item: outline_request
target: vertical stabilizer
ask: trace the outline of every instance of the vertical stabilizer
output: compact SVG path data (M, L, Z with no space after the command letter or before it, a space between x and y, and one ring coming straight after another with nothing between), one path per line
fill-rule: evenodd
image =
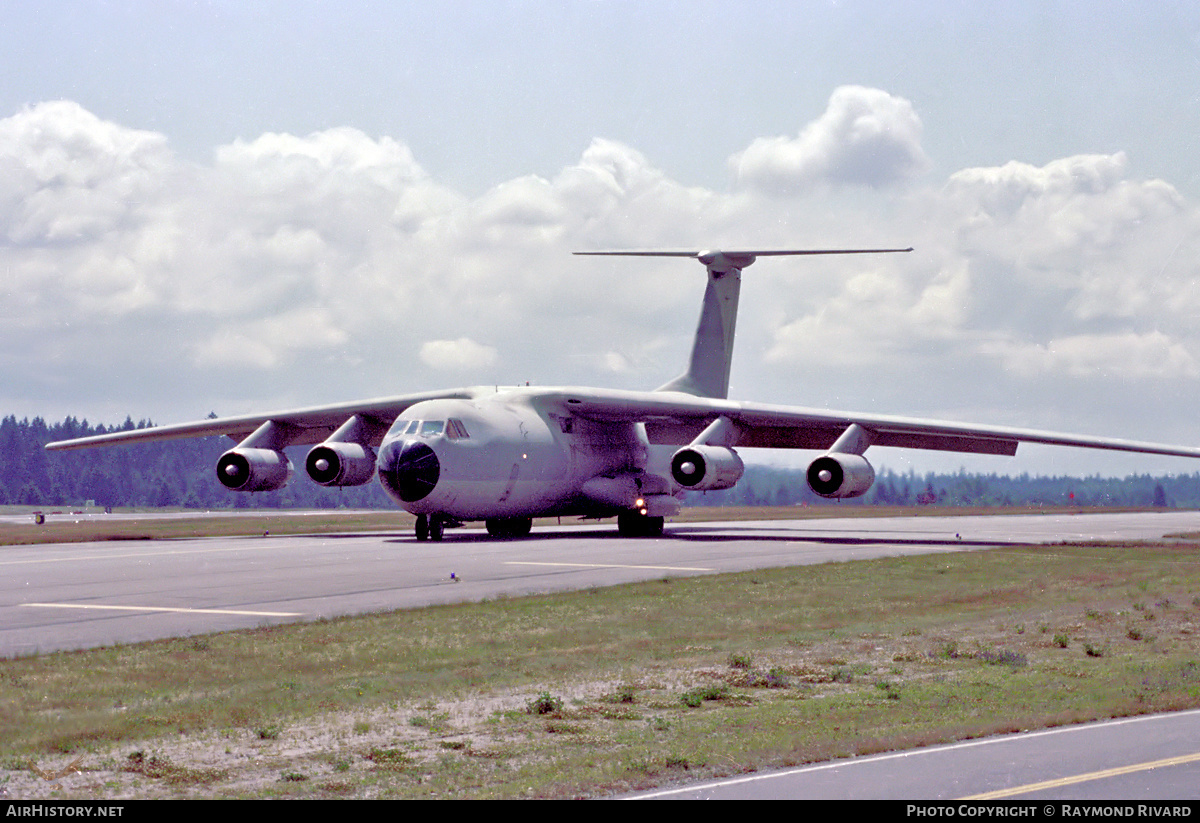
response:
M685 372L658 389L658 391L677 391L700 396L718 398L727 398L733 348L735 336L742 269L756 259L749 255L730 255L719 252L703 252L696 256L707 267L708 281L688 366Z
M574 252L580 255L646 256L661 257L687 257L699 260L707 267L708 281L687 371L661 387L656 391L677 391L705 397L727 398L741 282L741 271L761 256L792 256L905 252L913 251L911 247L903 249L760 250L750 251L692 251L670 250Z

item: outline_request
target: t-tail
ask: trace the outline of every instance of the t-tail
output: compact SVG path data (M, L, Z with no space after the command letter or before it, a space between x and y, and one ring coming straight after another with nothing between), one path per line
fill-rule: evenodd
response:
M913 251L910 247L901 249L756 250L719 251L657 250L575 252L581 255L665 257L684 257L696 259L707 267L708 281L688 366L685 372L661 387L656 391L676 391L703 397L727 398L741 282L741 271L761 256L797 256L843 254L901 253Z

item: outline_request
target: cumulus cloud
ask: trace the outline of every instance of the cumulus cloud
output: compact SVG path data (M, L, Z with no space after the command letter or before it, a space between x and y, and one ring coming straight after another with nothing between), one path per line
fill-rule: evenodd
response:
M1022 376L1054 375L1081 378L1096 377L1122 379L1194 379L1200 376L1200 363L1185 346L1159 331L1142 334L1131 332L1107 335L1079 335L1052 340L1045 344L1006 341L982 346L980 350L999 359L1004 368Z
M321 307L312 306L283 314L266 317L241 326L225 326L196 347L196 364L203 366L268 369L280 366L283 356L299 351L324 349L345 345L349 335L334 323L329 311Z
M906 269L901 266L876 263L870 270L848 277L840 291L822 300L807 313L777 327L765 356L768 362L779 364L820 364L838 366L889 368L914 358L914 349L958 336L963 330L970 293L970 278L962 265L936 269Z
M1123 152L1112 155L1080 155L1053 161L1041 168L1014 160L1000 167L970 168L952 174L946 186L947 194L953 197L961 193L975 201L981 213L995 216L1012 215L1032 202L1060 203L1076 196L1101 193L1120 183L1127 173L1128 162Z
M0 123L0 229L9 242L23 246L67 245L99 239L105 232L126 229L146 218L142 208L163 185L173 162L165 137L155 133L129 129L101 120L72 101L55 101L29 107Z
M913 178L927 170L929 162L921 146L922 124L910 102L880 90L855 86L844 86L835 90L823 115L807 126L794 138L783 136L757 139L729 160L738 185L766 192L790 193L804 190L820 184L882 187Z
M1134 178L1124 154L1069 156L1040 167L1020 162L956 172L939 187L907 192L897 213L877 223L917 248L912 255L831 263L823 277L797 276L792 289L775 293L778 316L763 346L764 360L806 388L815 387L830 405L911 411L930 416L946 415L946 402L969 409L949 416L1047 428L1079 429L1154 438L1193 439L1192 434L1170 435L1167 426L1171 402L1145 403L1145 395L1167 398L1194 393L1200 373L1200 338L1194 325L1200 295L1200 211L1164 181Z
M1044 344L1052 337L1070 337L1073 329L1110 334L1134 330L1145 335L1152 324L1166 335L1190 334L1191 323L1184 305L1196 307L1196 290L1199 213L1174 188L1160 180L1130 180L1124 154L1084 155L1055 161L1039 168L1013 162L996 169L967 169L952 176L939 196L938 213L955 225L955 254L969 262L976 279L976 323L986 319L984 312L1003 318L1036 317L1041 327L1024 325L1020 330Z
M477 342L467 337L461 337L454 340L435 340L426 342L420 349L420 356L423 362L435 369L457 372L477 370L495 365L498 359L498 351L494 348Z
M1200 380L1200 210L1165 181L1138 179L1124 154L1075 155L1038 166L1018 162L964 170L925 184L919 120L909 102L877 90L847 87L836 90L825 113L794 137L756 140L734 158L739 184L732 193L692 187L674 180L634 147L599 137L553 176L519 176L476 196L466 196L428 175L401 141L341 127L304 136L271 134L217 148L209 165L180 162L163 136L104 121L71 102L34 105L0 122L0 385L38 413L86 413L78 404L122 402L116 413L178 421L215 409L223 414L436 388L470 379L651 388L675 376L685 362L704 286L703 271L691 261L571 257L572 250L605 248L759 246L916 246L906 255L760 260L745 275L732 387L740 398L929 414L931 397L952 396L967 409L999 407L1017 396L1030 407L1109 415L1107 404L1070 402L1129 380L1162 391Z
M323 176L340 171L353 176L360 176L385 188L394 188L426 177L408 147L389 137L374 140L354 128L338 127L304 137L287 134L265 134L252 141L238 140L228 146L219 147L216 154L218 164L236 168L245 173L277 183L282 179L290 179L302 185L311 185Z

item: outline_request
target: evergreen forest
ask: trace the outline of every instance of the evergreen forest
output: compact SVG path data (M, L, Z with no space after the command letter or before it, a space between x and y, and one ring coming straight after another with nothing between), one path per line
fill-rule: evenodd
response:
M217 479L214 467L219 456L235 444L228 438L219 436L49 453L43 449L47 442L150 427L152 422L127 420L120 426L95 425L69 417L60 424L48 424L40 418L18 421L13 415L0 420L0 504L46 507L78 507L89 501L99 507L181 507L201 509L244 508L395 508L376 481L358 487L326 488L309 481L304 475L303 462L309 446L286 450L296 470L285 488L270 492L239 493L226 490Z

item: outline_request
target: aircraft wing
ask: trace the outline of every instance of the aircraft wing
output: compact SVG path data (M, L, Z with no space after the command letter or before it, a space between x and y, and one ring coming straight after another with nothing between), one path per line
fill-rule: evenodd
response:
M49 443L45 448L50 451L77 449L99 446L218 435L224 435L240 442L267 421L284 424L297 435L288 441L290 446L321 443L352 416L357 415L367 420L371 435L369 444L376 447L396 417L411 405L425 400L471 397L471 393L465 389L421 393L331 405L225 418L213 418L186 423L125 431Z
M1014 456L1021 442L1200 458L1200 448L1015 428L976 425L893 416L741 402L693 396L675 392L606 392L584 389L556 391L553 398L572 414L600 421L644 422L651 443L686 446L717 417L725 416L736 424L738 447L786 448L828 450L852 423L870 431L872 445Z

